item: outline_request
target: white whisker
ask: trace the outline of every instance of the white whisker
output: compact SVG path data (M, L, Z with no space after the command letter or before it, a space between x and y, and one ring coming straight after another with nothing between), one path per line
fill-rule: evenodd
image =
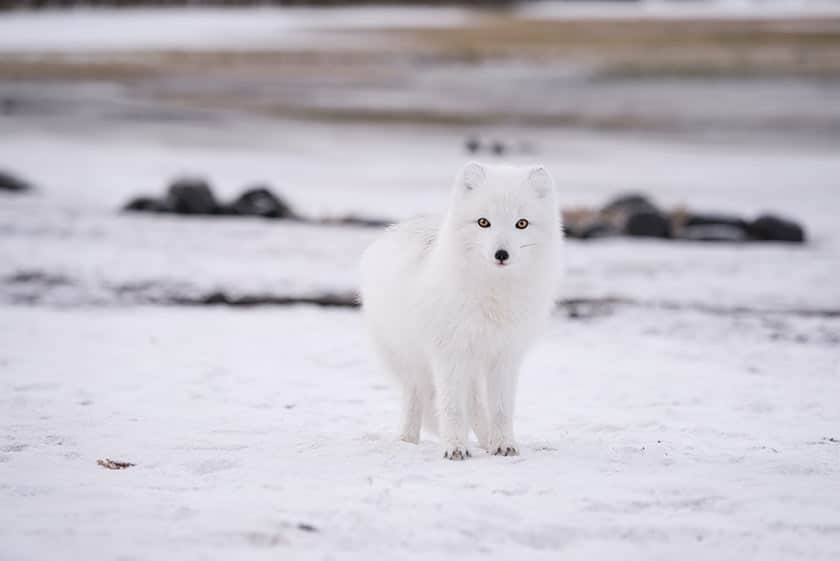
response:
M533 243L529 244L525 244L520 246L520 248L523 248L530 247L538 245L537 243Z

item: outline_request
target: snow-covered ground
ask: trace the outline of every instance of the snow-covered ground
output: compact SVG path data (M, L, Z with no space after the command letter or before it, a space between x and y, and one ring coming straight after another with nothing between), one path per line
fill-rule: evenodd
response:
M0 410L0 559L152 559L517 558L835 559L840 553L840 441L840 353L837 158L819 148L781 149L530 131L539 157L554 169L566 204L598 204L619 188L645 190L664 202L748 214L767 208L791 214L805 223L813 242L805 246L684 244L650 241L568 243L562 256L569 272L562 291L566 298L620 297L633 302L598 309L588 319L571 320L560 312L525 366L517 422L524 455L517 458L478 457L466 463L444 463L431 437L416 446L396 442L397 396L370 358L357 312L296 307L251 310L162 307L144 304L156 296L223 289L243 294L354 290L357 256L376 230L299 225L243 219L195 219L117 214L120 203L136 192L158 193L176 172L203 172L226 198L251 181L270 181L304 212L329 214L352 211L400 217L441 208L452 172L463 159L460 136L445 129L377 129L265 124L245 128L190 125L137 125L114 132L8 121L16 134L0 138L0 162L38 183L38 192L0 200ZM106 457L138 464L124 471L107 471L95 463Z
M558 559L836 559L840 552L840 462L837 343L817 334L837 325L819 320L786 320L794 338L774 339L775 328L759 318L715 318L695 313L634 312L589 322L557 321L524 366L517 423L523 455L514 459L483 456L458 464L441 460L437 444L427 437L418 447L396 441L397 397L367 358L361 322L354 312L305 309L234 312L222 309L87 309L17 308L0 308L0 402L0 558L21 561L49 559ZM106 457L138 464L124 471L107 471L94 463Z

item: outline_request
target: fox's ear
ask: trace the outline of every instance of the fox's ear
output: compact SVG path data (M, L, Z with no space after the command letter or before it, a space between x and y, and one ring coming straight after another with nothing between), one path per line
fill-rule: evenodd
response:
M469 191L474 190L482 185L486 177L486 170L480 163L473 161L469 161L464 167L460 175L460 184L464 190Z
M538 198L542 199L548 196L554 189L554 183L553 179L545 167L540 165L529 170L527 180L528 184L533 188L536 193Z

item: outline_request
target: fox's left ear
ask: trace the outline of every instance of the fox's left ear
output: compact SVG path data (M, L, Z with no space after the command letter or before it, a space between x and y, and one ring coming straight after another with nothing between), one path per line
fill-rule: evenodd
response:
M537 195L537 197L541 199L545 198L553 192L554 188L554 183L553 179L545 167L540 165L531 169L528 173L527 181L530 187L532 187Z

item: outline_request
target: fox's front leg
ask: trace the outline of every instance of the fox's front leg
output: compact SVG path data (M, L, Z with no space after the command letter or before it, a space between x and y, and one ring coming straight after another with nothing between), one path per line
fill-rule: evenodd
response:
M467 445L469 428L467 410L467 402L469 377L462 364L442 358L433 365L434 374L436 405L438 413L439 428L444 458L452 460L463 460L469 458L471 454Z
M513 420L519 367L521 360L520 355L510 355L502 357L493 364L488 372L487 387L489 426L488 452L496 455L513 456L518 455L519 451L514 437Z
M484 376L475 376L470 383L468 393L468 412L471 426L477 438L480 447L489 450L488 438L489 436L489 416L487 411L486 380Z
M415 444L419 442L420 433L423 415L423 406L425 399L422 393L420 386L416 384L406 384L403 388L401 433L400 438L403 441Z

